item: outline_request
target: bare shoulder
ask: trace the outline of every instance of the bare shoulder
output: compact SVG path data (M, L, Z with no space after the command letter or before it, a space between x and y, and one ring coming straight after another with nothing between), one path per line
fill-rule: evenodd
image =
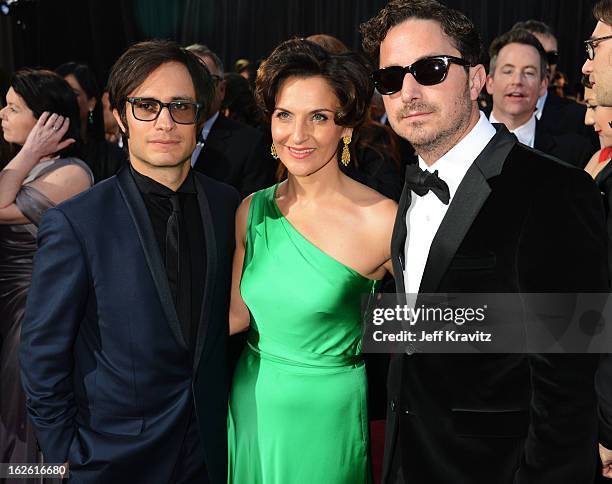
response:
M238 207L236 213L235 225L236 239L244 242L246 232L246 228L250 207L255 194L254 193L244 198Z
M91 185L91 179L89 173L81 165L75 164L67 164L51 171L46 174L41 176L39 180L58 185L70 186L74 184L82 184Z
M393 224L397 212L398 204L393 200L388 198L371 188L354 181L353 189L354 199L358 205L362 208L364 216L369 219L374 223L380 223L384 225L389 223Z
M371 243L378 241L386 248L391 238L398 208L397 203L393 200L388 198L376 191L358 182L354 182L352 188L353 200L359 208L359 216L361 228L367 236Z

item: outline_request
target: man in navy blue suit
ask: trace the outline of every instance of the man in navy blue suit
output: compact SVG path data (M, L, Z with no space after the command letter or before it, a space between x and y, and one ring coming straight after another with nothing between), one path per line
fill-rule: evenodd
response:
M114 65L108 82L111 106L128 147L130 166L87 192L46 212L39 231L39 247L23 325L20 355L27 404L46 462L69 462L71 481L82 483L226 483L226 423L228 376L226 365L227 318L234 233L234 214L240 198L234 189L191 170L190 159L214 92L209 72L194 55L170 41L150 41L131 46Z

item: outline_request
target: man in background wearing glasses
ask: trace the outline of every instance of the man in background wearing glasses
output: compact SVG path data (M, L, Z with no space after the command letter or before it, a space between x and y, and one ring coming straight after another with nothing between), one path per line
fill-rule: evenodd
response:
M394 0L362 27L364 50L374 57L379 67L373 74L374 83L382 95L392 128L413 145L419 157L418 166L408 166L391 246L397 293L560 293L607 289L606 238L600 195L589 176L523 145L502 125L492 125L478 109L477 99L487 77L481 61L481 40L472 22L461 13L432 0ZM545 482L571 483L590 482L595 473L596 401L593 382L597 361L590 355L521 354L517 348L514 353L472 355L407 353L394 355L389 370L384 482L421 484L455 482L475 484Z
M226 482L226 416L228 381L226 362L227 319L234 232L234 214L240 198L234 189L191 170L190 161L198 133L213 96L213 82L205 66L191 53L168 41L150 41L131 46L113 66L108 83L111 108L126 142L131 166L85 193L47 212L39 230L39 248L22 331L21 360L28 410L47 462L68 462L73 482L193 483Z
M612 0L603 0L596 4L593 10L593 14L597 22L596 26L590 39L585 41L587 59L584 64L582 70L584 74L589 76L589 80L592 85L598 101L598 105L608 106L612 106Z

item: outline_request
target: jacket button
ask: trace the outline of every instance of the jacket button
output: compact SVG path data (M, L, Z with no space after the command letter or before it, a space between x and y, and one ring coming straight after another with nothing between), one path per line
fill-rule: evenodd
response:
M391 406L391 411L395 412L396 405L395 400L392 400L391 403L390 408Z

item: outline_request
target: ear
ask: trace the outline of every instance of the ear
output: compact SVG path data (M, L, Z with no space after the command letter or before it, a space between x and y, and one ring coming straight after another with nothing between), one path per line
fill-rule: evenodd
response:
M116 121L121 131L124 135L127 133L127 130L123 123L123 122L119 113L116 109L112 109L112 114Z
M484 66L481 64L469 68L469 84L470 96L472 101L476 101L479 97L480 93L486 82L486 74Z
M352 128L347 127L342 130L342 137L348 136L352 138L353 128Z
M88 111L90 111L90 112L94 110L96 105L97 105L97 98L93 97L88 100Z
M494 79L492 75L490 73L488 76L487 74L486 85L486 89L488 93L488 94L493 95L493 91Z
M544 79L542 80L539 92L538 96L539 94L540 98L542 96L546 93L548 86L548 76L544 76Z

